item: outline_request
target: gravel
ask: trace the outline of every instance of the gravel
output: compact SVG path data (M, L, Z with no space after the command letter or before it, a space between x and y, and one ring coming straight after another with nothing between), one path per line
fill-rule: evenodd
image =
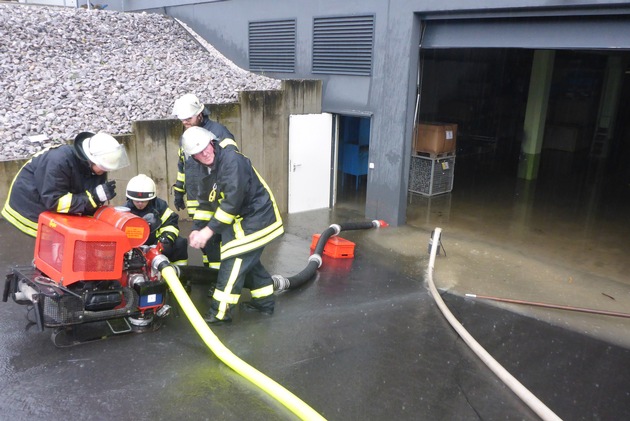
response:
M111 134L130 133L132 121L171 118L174 99L185 93L193 92L205 103L225 103L238 101L238 91L279 89L280 81L252 73L239 68L182 23L164 15L10 4L0 4L0 160L25 158L48 146L67 142L83 131L104 131Z

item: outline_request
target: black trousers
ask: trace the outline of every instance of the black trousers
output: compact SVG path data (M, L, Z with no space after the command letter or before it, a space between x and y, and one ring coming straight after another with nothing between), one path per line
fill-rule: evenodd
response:
M230 307L238 303L243 286L249 288L253 300L262 308L273 310L275 303L275 297L273 293L273 282L271 277L260 261L264 246L251 252L223 260L220 267L209 313L222 320L230 317Z

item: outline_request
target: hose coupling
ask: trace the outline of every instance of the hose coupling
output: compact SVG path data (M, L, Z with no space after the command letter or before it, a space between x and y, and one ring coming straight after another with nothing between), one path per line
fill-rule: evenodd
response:
M272 275L273 284L274 286L274 290L280 292L289 289L290 285L290 281L285 277L281 275Z
M317 263L318 264L318 268L321 267L322 263L322 259L320 255L315 253L311 255L310 255L308 259L308 261L309 263L313 261Z
M332 235L338 235L341 231L342 230L340 225L336 224L333 224L328 227L331 228L335 230L335 233Z
M170 263L169 259L165 256L161 254L160 254L153 258L151 265L152 269L158 272L161 272L166 266L170 265Z

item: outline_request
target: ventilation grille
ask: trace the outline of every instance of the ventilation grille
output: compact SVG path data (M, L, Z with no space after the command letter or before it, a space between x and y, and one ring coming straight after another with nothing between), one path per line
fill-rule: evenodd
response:
M249 70L254 71L283 72L291 73L295 72L296 30L296 20L284 20L253 22L249 23L248 35L249 43Z
M314 18L313 41L313 73L328 74L340 74L364 76L371 76L374 27L374 15L367 15L363 16Z

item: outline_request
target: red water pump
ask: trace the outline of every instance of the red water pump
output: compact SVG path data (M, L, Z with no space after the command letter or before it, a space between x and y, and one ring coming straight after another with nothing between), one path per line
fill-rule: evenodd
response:
M171 307L165 304L168 288L158 272L151 269L152 259L161 252L157 246L143 246L150 234L149 224L143 219L134 215L125 209L106 206L101 208L92 217L43 212L39 218L33 265L13 267L6 278L3 297L5 303L10 295L15 302L29 307L29 320L37 325L40 331L53 328L52 339L56 346L68 346L114 335L158 329Z

